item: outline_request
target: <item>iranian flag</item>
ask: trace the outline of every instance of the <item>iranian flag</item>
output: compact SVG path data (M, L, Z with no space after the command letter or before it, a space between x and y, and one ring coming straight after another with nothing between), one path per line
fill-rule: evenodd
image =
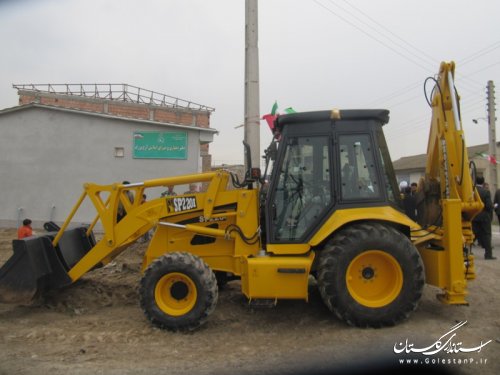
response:
M476 155L480 156L485 159L489 161L492 164L498 164L498 161L497 161L495 156L493 155L489 155L485 153L476 153Z
M277 115L278 105L276 100L271 110L271 115Z
M278 111L278 105L277 101L275 101L269 114L263 115L262 119L266 121L271 131L274 131L274 123L279 114ZM286 108L283 112L286 114L296 113L296 112L293 108L289 107L290 108Z

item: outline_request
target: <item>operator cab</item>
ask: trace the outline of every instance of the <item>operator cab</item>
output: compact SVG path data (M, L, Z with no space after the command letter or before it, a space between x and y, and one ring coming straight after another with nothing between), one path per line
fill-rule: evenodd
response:
M338 209L391 205L395 206L400 202L396 180L382 129L389 119L389 110L345 110L296 113L277 117L274 137L280 141L267 195L265 208L267 243L303 243L308 241L318 227Z

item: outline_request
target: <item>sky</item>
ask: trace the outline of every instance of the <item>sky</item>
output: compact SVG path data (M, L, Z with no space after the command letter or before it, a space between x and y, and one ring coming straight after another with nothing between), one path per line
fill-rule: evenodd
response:
M258 3L259 31L260 114L269 113L275 101L281 110L291 107L298 111L341 109L381 108L390 110L391 120L384 128L392 160L426 152L431 112L424 95L424 79L437 74L441 61L456 61L456 86L461 98L462 120L468 146L489 143L486 116L486 84L490 80L500 87L500 2L491 0L412 0L265 0ZM2 49L0 64L0 109L17 106L18 95L12 84L103 83L125 83L216 108L211 117L211 126L219 131L210 147L214 165L242 163L244 129L238 127L244 120L245 1L236 0L0 0L0 30ZM271 139L271 133L263 120L261 126L261 155ZM479 118L477 125L471 120Z

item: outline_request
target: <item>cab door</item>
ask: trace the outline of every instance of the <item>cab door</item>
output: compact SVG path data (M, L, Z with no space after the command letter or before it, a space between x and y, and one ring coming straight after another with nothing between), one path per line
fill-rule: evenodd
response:
M274 167L272 183L267 197L267 237L268 243L303 243L313 234L314 230L333 206L332 175L332 140L329 134L309 136L291 134L281 141L280 148L284 146L284 150L280 150L279 157Z

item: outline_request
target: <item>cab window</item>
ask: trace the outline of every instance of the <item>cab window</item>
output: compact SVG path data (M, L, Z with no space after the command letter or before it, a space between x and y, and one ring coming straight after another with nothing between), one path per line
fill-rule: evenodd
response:
M298 241L322 218L332 201L331 184L330 155L329 150L330 138L323 136L315 136L313 137L292 137L287 140L285 155L279 167L278 181L275 186L272 199L272 236L274 240L283 241Z
M358 134L354 135L339 135L339 156L341 173L340 184L341 197L343 201L354 200L365 200L380 198L381 192L375 161L373 143L369 134Z

